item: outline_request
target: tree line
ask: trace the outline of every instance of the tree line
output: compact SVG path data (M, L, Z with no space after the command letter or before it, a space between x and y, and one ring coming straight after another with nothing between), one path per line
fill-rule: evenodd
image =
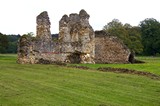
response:
M154 56L156 55L160 55L160 22L153 18L148 18L144 20L140 22L141 23L137 26L132 26L129 24L128 23L124 24L117 19L113 19L113 20L103 27L103 30L107 32L110 35L116 36L120 38L124 43L126 45L127 45L130 50L136 54L143 55L150 55ZM7 35L0 33L0 53L17 53L17 44L18 40L20 37L20 35ZM32 33L28 33L24 35L32 36L34 34ZM52 37L54 35L53 33ZM56 36L57 38L57 33ZM54 37L53 38L54 40Z
M17 44L18 40L20 37L20 35L7 35L0 33L0 53L17 53Z
M0 33L0 53L17 53L17 47L18 43L17 45L19 38L22 36L18 34L19 35L13 35L15 34L8 35ZM58 34L52 34L53 41L57 40L58 38ZM28 36L33 37L34 36L33 32L29 32L31 33L24 34L24 36Z
M118 37L123 41L125 45L127 45L130 50L136 54L143 55L150 55L154 56L156 55L160 55L160 22L153 18L148 18L144 20L140 22L141 23L137 26L131 26L130 24L126 23L127 24L122 24L118 19L114 19L106 25L103 28L103 30L110 34Z

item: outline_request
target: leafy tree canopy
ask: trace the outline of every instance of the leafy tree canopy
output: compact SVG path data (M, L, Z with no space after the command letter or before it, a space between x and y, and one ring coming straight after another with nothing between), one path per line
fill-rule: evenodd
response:
M119 37L124 43L126 45L130 48L130 50L138 54L139 54L143 51L143 47L141 41L141 35L140 28L138 27L134 27L127 23L123 25L118 19L113 19L113 20L103 27L103 30L112 35L115 36Z
M142 35L142 42L144 46L144 53L147 55L156 55L158 53L159 55L160 51L160 22L153 18L148 18L140 22L140 24Z
M0 53L6 53L7 51L9 41L8 40L7 36L1 33L0 34Z

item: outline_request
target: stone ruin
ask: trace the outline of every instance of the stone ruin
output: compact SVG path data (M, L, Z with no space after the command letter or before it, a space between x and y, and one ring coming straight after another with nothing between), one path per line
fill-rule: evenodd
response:
M95 62L98 63L128 63L130 62L129 58L131 54L131 53L127 46L123 44L123 43L120 39L115 36L110 35L103 31L95 31Z
M66 63L94 63L94 49L95 45L94 40L95 37L93 28L90 26L89 21L89 17L90 17L85 10L81 10L79 14L70 14L69 16L65 15L62 18L59 22L59 28L60 32L59 33L59 37L57 41L53 42L51 35L50 28L50 21L48 15L46 11L37 16L37 33L35 38L27 36L22 36L19 41L18 48L18 58L17 62L23 64L27 63L31 64L40 63L53 63L57 62Z
M94 63L94 49L95 45L94 40L95 37L93 28L90 26L89 21L89 17L90 17L86 12L85 10L82 10L78 13L80 14L70 14L69 16L65 15L62 18L59 23L59 39L61 52L64 52L65 55L67 55L68 59L67 58L68 62L75 63Z
M19 40L18 47L18 57L17 62L21 64L41 64L62 63L115 63L129 63L130 50L116 37L112 36L107 36L106 32L100 31L96 31L95 33L89 22L89 17L90 17L85 10L81 10L78 15L77 13L68 15L70 16L64 15L59 22L59 36L57 40L53 40L51 35L50 26L51 24L48 15L49 14L45 11L38 15L36 19L37 25L36 33L36 37L32 37L27 35L23 35Z
M53 57L48 54L46 54L54 51L53 47L53 43L50 28L50 21L48 15L49 14L45 11L41 13L41 14L37 16L37 21L36 19L37 25L36 30L37 28L37 33L35 38L30 36L24 35L20 38L18 46L18 63L24 64L27 63L33 64L36 63L41 63L42 60L53 60Z

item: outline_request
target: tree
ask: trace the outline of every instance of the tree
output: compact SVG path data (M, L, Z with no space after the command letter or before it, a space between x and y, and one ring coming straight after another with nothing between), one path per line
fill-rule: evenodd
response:
M141 36L141 32L140 27L135 27L137 26L132 27L132 26L128 24L128 25L125 24L124 26L127 31L128 31L129 37L129 38L131 42L129 46L129 48L137 54L141 54L143 52L143 48Z
M113 19L111 23L110 21L107 25L104 26L103 30L110 34L111 35L119 37L129 49L137 54L139 54L143 51L143 47L141 41L141 35L140 28L138 27L133 27L129 24L127 22L124 26L118 19Z
M8 40L7 36L2 34L1 32L0 35L0 53L6 53L7 51L9 41Z
M18 40L20 37L20 35L7 35L9 42L8 48L7 49L7 53L17 53L17 46Z
M106 25L105 25L103 29L106 30L112 29L115 28L119 28L123 27L123 24L117 19L113 19L113 20Z
M29 32L29 33L23 35L26 35L32 37L34 36L34 33L33 32Z
M146 19L142 21L141 21L140 25L142 34L142 41L144 48L144 54L149 55L157 55L155 54L160 53L160 24L156 19L152 18L148 18Z
M110 34L111 35L119 37L122 41L123 39L124 44L128 46L129 46L131 42L130 41L128 33L121 22L117 19L114 19L106 25L104 26L103 30Z

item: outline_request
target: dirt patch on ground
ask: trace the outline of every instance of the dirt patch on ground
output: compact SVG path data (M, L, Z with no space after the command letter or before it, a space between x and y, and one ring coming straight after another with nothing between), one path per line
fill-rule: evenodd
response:
M106 72L123 73L126 74L132 74L136 75L149 77L149 78L153 79L160 80L160 76L149 72L138 71L129 69L121 68L117 68L105 67L101 67L96 70ZM66 66L68 67L81 69L88 70L88 69L92 70L94 70L86 66Z
M68 64L64 63L63 63L59 61L55 61L47 60L42 58L38 60L40 61L37 62L37 64L52 64L56 65L65 66Z
M102 68L98 68L97 70L105 72L110 72L121 73L132 74L144 76L150 77L151 79L155 79L160 80L160 76L158 75L153 74L149 72L146 72L133 70L121 68L117 68L105 67L100 67Z
M91 69L89 67L85 66L66 66L69 67L73 68L84 69L84 70Z

